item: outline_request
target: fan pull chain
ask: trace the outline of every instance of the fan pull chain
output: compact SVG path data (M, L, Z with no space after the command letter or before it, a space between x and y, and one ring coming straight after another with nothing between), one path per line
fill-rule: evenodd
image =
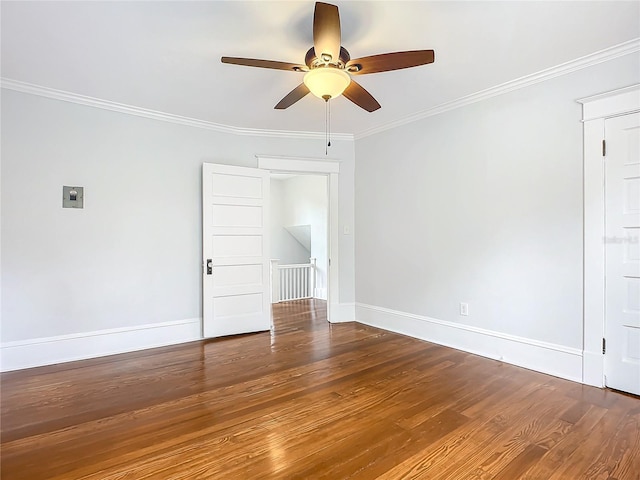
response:
M328 110L329 98L325 99L325 155L328 155Z
M331 97L327 95L322 97L325 101L325 155L328 155L328 149L331 145L330 136L330 130L331 126L330 121L330 105L329 101Z
M324 154L329 156L329 99L325 97L324 102Z
M328 103L328 142L327 146L330 147L331 147L331 106L330 102L326 102Z

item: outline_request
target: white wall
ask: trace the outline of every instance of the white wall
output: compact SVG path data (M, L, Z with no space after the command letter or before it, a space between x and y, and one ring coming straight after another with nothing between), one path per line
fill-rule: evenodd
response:
M123 114L2 89L2 323L3 359L10 348L22 348L21 343L61 336L80 337L91 332L117 331L172 322L197 324L201 316L201 166L203 161L256 167L256 154L324 158L323 140L277 138L265 136L241 136ZM353 222L354 147L352 141L335 141L329 158L341 160L340 186L340 223ZM353 237L340 237L340 302L354 302ZM82 210L61 208L62 185L84 186L86 207Z
M312 253L299 243L284 227L292 225L285 220L289 206L288 199L286 195L285 180L278 179L272 177L270 183L270 220L271 242L271 259L278 259L280 264L301 264L308 263Z
M638 55L630 55L356 141L356 315L358 320L577 380L581 379L583 258L582 139L581 108L575 99L640 82ZM459 315L459 302L469 303L469 317Z
M282 180L284 187L287 206L284 210L284 221L286 225L311 225L311 256L317 260L316 293L318 298L327 299L327 290L328 232L327 227L328 213L327 180L326 176L312 175L301 175Z

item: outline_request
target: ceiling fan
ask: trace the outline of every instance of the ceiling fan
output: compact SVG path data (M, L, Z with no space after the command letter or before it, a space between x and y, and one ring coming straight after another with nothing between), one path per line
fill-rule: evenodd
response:
M373 112L381 107L374 97L359 84L353 80L351 76L389 71L418 66L434 62L434 50L418 50L388 53L352 59L349 53L341 44L341 31L338 7L327 3L316 2L313 21L313 37L314 45L306 53L304 65L277 61L222 56L221 61L224 63L305 73L303 82L288 94L276 105L274 109L286 109L304 97L310 92L326 101L342 94L349 100L369 112Z

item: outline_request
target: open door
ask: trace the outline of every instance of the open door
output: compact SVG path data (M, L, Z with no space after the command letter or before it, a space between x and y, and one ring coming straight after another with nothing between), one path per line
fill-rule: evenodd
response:
M606 155L605 160L605 200L606 206L605 269L605 333L606 343L605 366L605 382L607 386L640 396L640 170L640 113L635 113L605 120Z
M269 330L271 326L268 217L269 187L269 172L261 169L204 163L203 168L203 336L207 338Z
M606 153L605 158L605 217L606 221L605 254L605 333L606 343L605 370L606 386L640 395L640 198L640 113L635 113L605 120Z

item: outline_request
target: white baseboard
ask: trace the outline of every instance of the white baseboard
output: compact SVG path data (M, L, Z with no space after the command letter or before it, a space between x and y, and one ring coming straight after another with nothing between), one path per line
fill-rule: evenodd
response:
M331 324L354 321L417 338L570 380L596 386L602 386L602 376L583 378L583 363L596 355L585 352L584 358L581 350L435 319L359 303L331 304ZM8 371L97 357L193 341L201 339L201 318L122 328L2 343L0 347L0 371Z
M355 303L356 321L361 323L410 336L456 349L486 357L577 382L582 382L582 365L583 359L582 350L549 343L455 323L364 304Z
M201 318L192 318L183 320L104 330L2 343L0 347L0 371L8 371L72 361L140 350L198 340L202 338L201 325Z
M316 288L314 294L314 298L322 299L323 300L327 300L327 289L325 288Z
M330 309L330 323L339 323L350 322L355 321L355 303L342 303L338 304L332 304L327 307Z

